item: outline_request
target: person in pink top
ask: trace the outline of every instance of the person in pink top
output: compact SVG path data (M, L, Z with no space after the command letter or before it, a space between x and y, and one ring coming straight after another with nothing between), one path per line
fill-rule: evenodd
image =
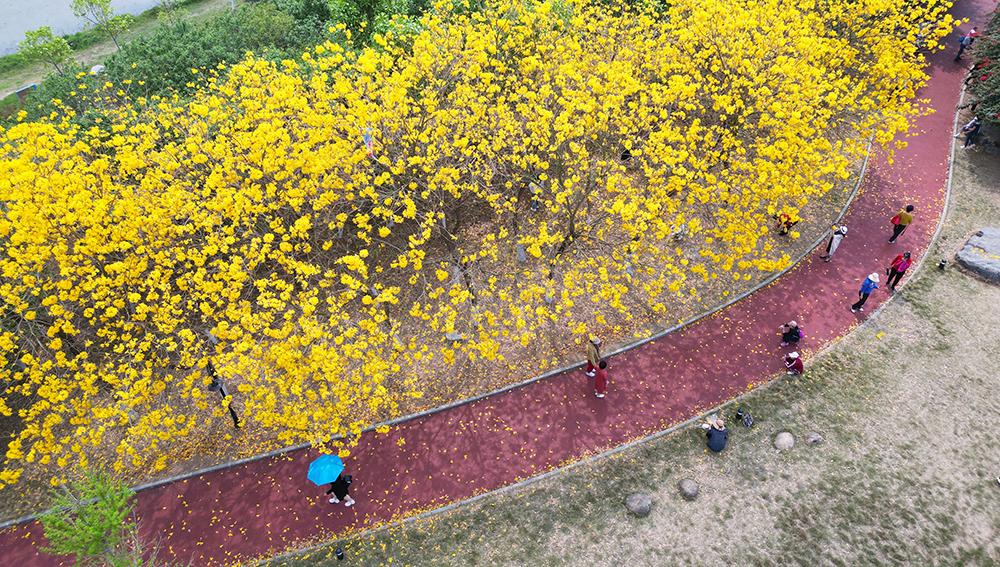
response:
M887 270L888 279L887 284L889 290L894 291L903 275L912 263L911 253L908 251L896 256Z

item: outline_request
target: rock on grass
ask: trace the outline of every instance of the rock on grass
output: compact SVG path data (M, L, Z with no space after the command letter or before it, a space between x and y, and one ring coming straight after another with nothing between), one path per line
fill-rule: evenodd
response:
M794 437L791 433L784 431L777 434L773 440L773 444L776 449L783 451L788 450L794 447L795 441Z
M678 481L678 490L683 498L690 501L698 497L699 487L696 481L688 478Z
M650 514L653 502L651 496L646 493L634 493L627 496L625 500L625 507L635 516L641 518L648 516Z

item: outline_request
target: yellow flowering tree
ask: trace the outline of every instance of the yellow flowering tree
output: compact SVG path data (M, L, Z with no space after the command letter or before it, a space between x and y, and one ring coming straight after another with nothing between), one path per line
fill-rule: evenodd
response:
M0 349L7 359L0 413L17 416L22 426L10 439L0 483L11 484L30 463L78 467L111 452L117 469L161 469L174 457L169 449L201 429L222 426L229 403L239 404L244 421L286 443L305 441L350 446L365 426L395 415L402 396L417 396L431 361L498 364L543 341L571 340L615 320L628 320L636 303L670 321L668 300L692 294L694 279L740 278L785 267L790 259L772 248L773 215L795 215L807 201L824 194L862 155L869 136L887 144L920 109L910 99L925 77L915 44L917 31L933 21L933 42L951 27L945 2L890 0L780 2L776 0L680 0L665 8L574 0L496 1L474 10L466 3L441 3L421 19L419 29L375 35L373 48L355 51L328 42L280 65L252 57L208 79L191 99L155 98L113 105L90 127L75 126L70 105L46 122L18 124L0 133L0 219L3 319ZM231 389L224 402L209 392L209 362Z

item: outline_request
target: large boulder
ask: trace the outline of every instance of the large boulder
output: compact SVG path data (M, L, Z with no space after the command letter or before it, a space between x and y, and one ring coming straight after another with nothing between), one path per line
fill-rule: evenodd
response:
M625 500L625 506L634 516L641 518L648 516L650 514L653 503L651 496L646 493L634 493L627 496Z
M1000 283L1000 229L988 227L977 232L971 237L961 251L957 254L956 259L962 266L974 273L994 283Z
M788 450L794 447L795 441L794 437L791 433L784 431L777 434L774 439L773 442L775 448L783 451Z

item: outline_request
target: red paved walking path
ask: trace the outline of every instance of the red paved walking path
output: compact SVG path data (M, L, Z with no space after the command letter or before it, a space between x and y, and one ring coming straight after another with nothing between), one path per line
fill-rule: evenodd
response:
M231 563L284 550L298 541L317 540L489 491L666 428L734 396L783 370L775 327L792 317L803 323L807 335L799 350L814 350L849 330L864 318L849 311L861 279L871 272L881 272L897 252L911 249L918 258L927 247L943 208L953 116L966 63L953 63L953 36L946 51L931 56L930 81L920 94L937 112L918 120L908 146L890 166L880 155L873 158L861 193L844 219L851 232L831 264L818 260L817 252L772 285L712 317L613 358L611 392L599 402L581 371L571 372L479 401L400 424L387 435L368 435L347 463L356 480L352 490L359 503L351 509L328 504L321 490L305 480L307 465L317 455L310 449L244 464L140 492L137 507L144 536L160 540L163 554L196 565ZM42 540L37 522L0 533L3 564L23 567L58 563L36 550ZM887 243L890 217L905 203L916 204L916 220L894 246ZM995 1L964 0L954 8L955 14L981 24ZM868 300L868 314L889 297L880 289Z

